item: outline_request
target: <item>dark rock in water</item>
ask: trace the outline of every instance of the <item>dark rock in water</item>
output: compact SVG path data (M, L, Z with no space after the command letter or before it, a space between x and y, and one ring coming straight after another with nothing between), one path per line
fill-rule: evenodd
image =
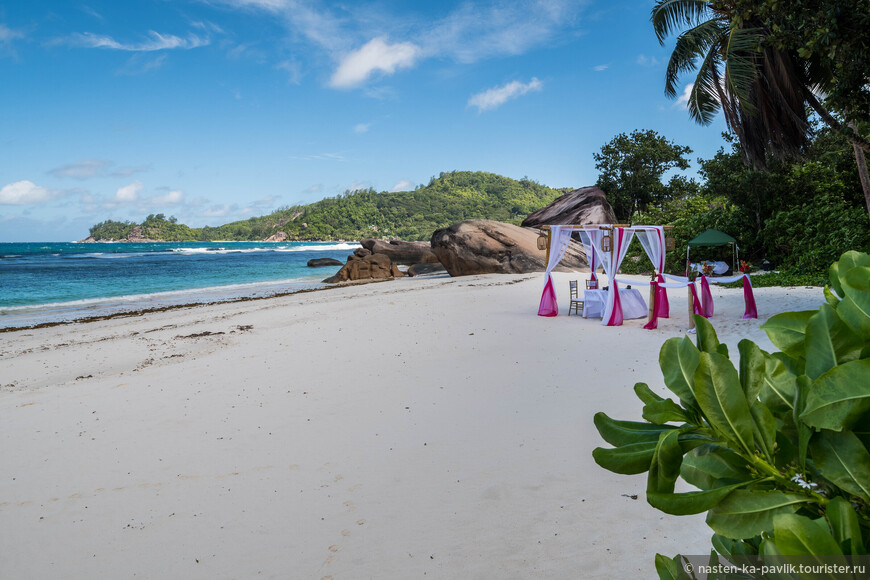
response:
M322 281L326 283L333 283L371 279L381 279L404 276L386 255L371 254L361 258L354 255L349 256L347 262L335 275Z
M319 258L315 259L310 259L307 263L307 267L314 267L337 266L341 266L344 264L338 260L330 258Z
M616 223L616 218L612 208L606 199L605 192L596 186L590 186L577 189L559 197L547 206L531 214L522 222L521 227L538 227L544 225L567 225L610 224Z
M538 230L487 220L469 220L436 231L431 238L432 249L449 274L453 276L494 273L524 273L545 271L546 251L537 249ZM572 241L557 270L563 271L588 267L582 245Z
M367 238L360 241L364 249L368 250L373 254L381 254L387 256L394 264L409 265L421 263L438 263L438 260L431 248L429 243L422 241L414 241L392 240L386 241Z
M407 272L408 276L414 276L430 274L435 274L446 273L446 269L440 262L436 264L427 263L425 264L415 264L408 268Z

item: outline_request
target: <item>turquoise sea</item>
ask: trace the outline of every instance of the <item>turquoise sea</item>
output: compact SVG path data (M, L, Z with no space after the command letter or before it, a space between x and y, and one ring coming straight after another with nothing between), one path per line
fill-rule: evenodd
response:
M339 267L313 268L307 266L308 260L314 258L334 258L343 262L358 244L297 242L279 243L249 242L189 242L185 243L0 243L0 328L27 326L40 323L66 321L127 311L182 304L228 300L243 297L253 297L323 287L321 280L333 274Z

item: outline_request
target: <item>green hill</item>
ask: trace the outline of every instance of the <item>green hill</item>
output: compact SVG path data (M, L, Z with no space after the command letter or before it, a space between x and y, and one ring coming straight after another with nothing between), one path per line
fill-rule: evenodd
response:
M435 230L466 219L488 219L517 224L529 214L550 203L564 192L525 179L517 181L491 172L454 172L441 174L427 185L408 192L376 192L371 189L354 191L306 205L284 207L268 215L230 223L216 227L190 228L160 214L150 216L141 224L108 220L90 227L90 235L97 240L126 238L135 226L140 226L143 237L169 241L262 240L280 231L285 232L290 240L308 241L346 239L356 240L367 237L385 237L409 240L428 240Z

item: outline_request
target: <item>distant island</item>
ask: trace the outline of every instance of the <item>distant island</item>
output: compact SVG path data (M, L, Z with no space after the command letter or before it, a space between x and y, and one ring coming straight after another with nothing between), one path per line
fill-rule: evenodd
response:
M215 227L191 228L164 214L149 215L142 223L107 220L90 227L88 241L292 241L357 240L368 237L385 237L409 240L428 240L433 231L467 219L486 219L518 224L529 214L545 206L567 191L544 186L528 179L517 180L487 172L454 171L433 177L427 185L406 192L377 192L372 189L351 191L307 205L284 207L268 215L230 223Z

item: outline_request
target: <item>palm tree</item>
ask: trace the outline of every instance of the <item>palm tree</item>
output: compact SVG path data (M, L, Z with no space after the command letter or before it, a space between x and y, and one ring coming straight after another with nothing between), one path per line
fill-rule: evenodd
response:
M811 107L829 126L845 135L854 145L859 168L865 152L870 153L870 143L853 130L845 128L819 101L813 90L833 80L820 77L823 69L786 51L767 45L764 41L768 33L762 22L741 20L733 1L727 0L658 0L652 11L651 20L659 42L663 44L667 37L685 28L678 36L666 70L665 94L676 98L678 77L685 72L698 70L688 98L688 107L691 117L700 124L709 124L718 110L722 109L728 127L739 139L744 162L757 169L765 169L767 156L796 157L810 139L807 106ZM864 188L870 214L870 191ZM866 183L866 164L861 184Z

